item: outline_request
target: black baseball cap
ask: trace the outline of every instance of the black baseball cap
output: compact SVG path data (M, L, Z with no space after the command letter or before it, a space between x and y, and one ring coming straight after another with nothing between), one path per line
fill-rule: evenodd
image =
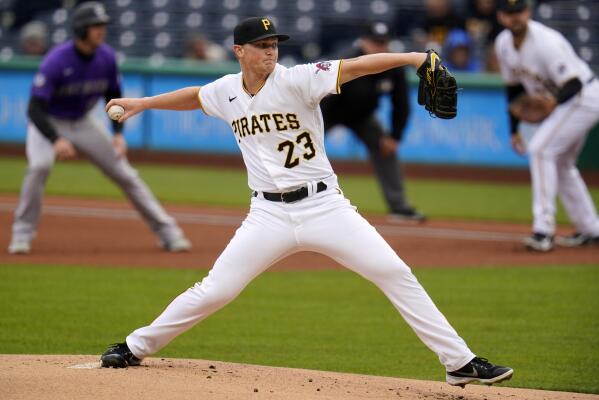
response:
M78 38L85 38L88 27L96 25L105 25L109 23L111 19L106 12L104 5L102 3L95 1L90 1L88 2L83 2L76 7L72 15L71 23L73 31Z
M499 0L497 6L497 10L505 12L519 12L525 10L531 6L531 0Z
M272 20L266 17L252 17L242 21L234 28L234 44L241 45L252 42L272 37L278 37L279 41L285 41L291 38L287 35L277 33L276 28Z
M370 39L376 41L381 42L385 42L389 41L391 37L390 33L390 29L386 23L378 21L367 24L363 30L361 37Z

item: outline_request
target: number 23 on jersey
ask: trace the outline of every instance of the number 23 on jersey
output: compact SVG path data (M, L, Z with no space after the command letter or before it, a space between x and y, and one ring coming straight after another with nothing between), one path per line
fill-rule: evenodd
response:
M287 168L292 168L300 164L300 157L294 157L294 151L296 144L299 146L303 146L305 150L302 156L305 160L309 160L315 156L316 152L313 142L308 131L304 131L296 137L295 143L289 140L284 141L278 144L278 150L280 152L287 151L286 159L284 166Z

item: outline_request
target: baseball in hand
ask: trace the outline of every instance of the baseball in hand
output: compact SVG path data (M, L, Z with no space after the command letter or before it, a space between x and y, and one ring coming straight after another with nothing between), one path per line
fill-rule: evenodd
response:
M119 105L112 105L108 110L108 114L109 118L116 121L117 120L121 117L122 117L125 111L123 107Z

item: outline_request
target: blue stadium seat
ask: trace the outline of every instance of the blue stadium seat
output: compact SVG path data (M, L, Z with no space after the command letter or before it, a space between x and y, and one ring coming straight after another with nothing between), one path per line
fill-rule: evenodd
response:
M293 39L284 44L281 56L288 56L287 60L312 60L324 57L349 46L360 33L365 21L384 20L397 29L400 15L407 21L412 21L425 10L423 0L235 0L101 0L105 5L113 19L108 32L107 42L113 46L122 57L151 57L157 62L166 57L181 57L184 53L185 41L191 31L201 33L211 40L228 48L232 43L232 28L242 19L250 16L263 15L273 18L281 32L289 33ZM535 18L560 31L570 40L576 50L595 70L599 71L599 8L598 0L545 0L535 8ZM38 13L35 17L48 25L50 39L54 44L70 37L69 18L75 1L63 1L65 7ZM18 52L18 33L8 31L0 24L0 53L6 57ZM0 11L8 9L14 0L0 0ZM407 50L411 50L411 42L405 33L401 38ZM464 8L467 0L452 0L455 6Z

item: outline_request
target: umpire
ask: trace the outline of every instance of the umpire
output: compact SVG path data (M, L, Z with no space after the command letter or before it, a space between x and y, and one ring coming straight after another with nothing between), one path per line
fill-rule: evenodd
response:
M340 95L326 97L321 103L321 107L326 131L338 124L348 127L366 146L393 220L424 222L425 216L414 209L406 199L401 168L397 155L397 151L409 113L408 91L404 71L401 67L373 75L367 75L342 85ZM359 39L357 48L340 58L347 59L375 53L389 52L390 35L388 26L382 22L375 22L368 25ZM393 106L392 130L388 135L375 115L380 96L387 93L391 94Z
M77 154L85 156L120 187L157 236L160 244L165 250L176 252L189 250L191 245L172 217L167 214L155 197L126 159L126 144L120 124L114 123L113 137L94 116L92 110L100 98L109 99L121 97L121 88L114 50L104 43L107 25L110 19L101 3L95 2L86 2L79 5L73 13L72 26L76 38L53 48L43 60L33 82L28 112L29 120L26 147L28 169L22 185L20 199L15 214L12 239L8 249L11 254L28 254L41 216L42 198L46 182L56 157L60 160L72 158Z

